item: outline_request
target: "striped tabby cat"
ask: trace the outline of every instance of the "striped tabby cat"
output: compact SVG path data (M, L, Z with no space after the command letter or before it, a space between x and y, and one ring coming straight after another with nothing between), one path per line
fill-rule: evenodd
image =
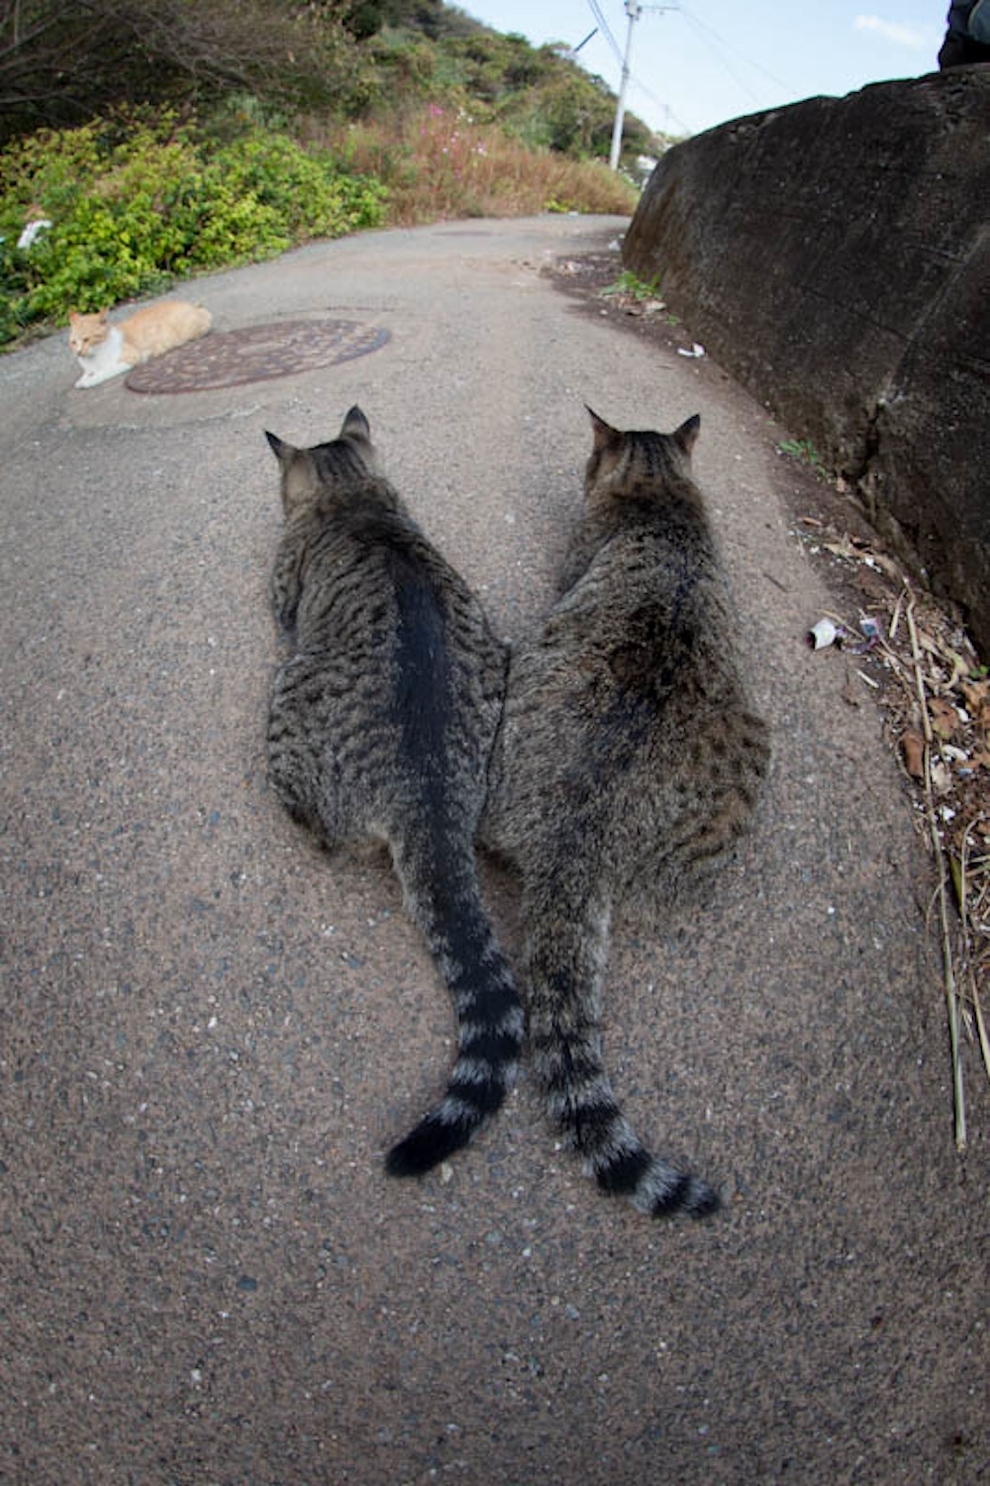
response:
M600 1032L600 994L607 964L613 913L621 907L657 926L700 885L748 824L769 761L767 728L750 709L736 664L729 595L690 460L700 421L696 416L670 434L616 431L592 414L593 444L585 479L586 511L568 552L565 590L539 634L513 653L483 832L485 841L516 864L522 875L532 1060L552 1113L605 1191L622 1194L646 1214L710 1213L718 1199L706 1182L648 1154L621 1113L603 1066Z
M268 733L270 782L286 807L331 844L372 840L387 842L412 918L419 925L451 993L459 1025L459 1052L444 1098L387 1157L391 1175L421 1174L461 1147L501 1104L515 1076L523 1030L522 1008L481 899L474 844L505 685L506 657L472 592L417 528L395 490L380 473L365 416L356 406L347 413L338 439L311 449L295 449L270 433L266 436L279 461L285 525L274 568L273 597L278 621L295 635L295 652L275 676Z

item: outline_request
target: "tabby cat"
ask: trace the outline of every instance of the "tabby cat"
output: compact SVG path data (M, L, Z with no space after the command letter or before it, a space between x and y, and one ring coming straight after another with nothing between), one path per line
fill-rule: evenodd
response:
M444 1097L387 1156L391 1175L419 1175L461 1147L502 1102L515 1077L524 1028L518 996L482 902L474 844L504 691L507 656L470 589L419 530L392 485L381 475L365 415L353 406L336 441L300 450L267 433L280 464L285 525L273 572L273 598L277 618L295 637L295 652L275 676L268 735L270 782L286 807L330 844L376 840L387 843L412 917L420 927L452 996L459 1027L459 1053Z
M612 916L621 907L657 927L692 894L746 828L768 765L768 729L748 704L734 653L732 613L726 583L690 460L701 420L693 416L673 433L617 432L592 413L593 445L585 476L586 511L569 549L564 591L537 637L521 645L512 657L502 725L496 745L483 838L521 870L532 1060L552 1113L605 1191L624 1195L646 1214L710 1213L719 1200L706 1182L647 1152L624 1119L604 1069L600 1033L600 994L608 959Z
M75 388L87 388L124 373L153 357L207 334L213 319L204 307L183 301L169 300L137 310L115 326L110 323L108 309L90 314L70 312L70 348L82 369L82 375L75 384Z

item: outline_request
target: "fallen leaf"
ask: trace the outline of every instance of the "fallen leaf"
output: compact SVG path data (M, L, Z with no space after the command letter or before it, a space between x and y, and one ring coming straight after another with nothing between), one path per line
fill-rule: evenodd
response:
M933 730L939 737L947 740L952 738L958 730L960 725L960 720L954 706L943 698L936 697L929 700L929 711Z
M913 730L908 730L902 736L900 741L906 767L909 774L918 779L924 779L924 761L925 741L921 734Z
M990 734L990 683L982 681L977 683L961 683L960 690L975 724L980 729Z

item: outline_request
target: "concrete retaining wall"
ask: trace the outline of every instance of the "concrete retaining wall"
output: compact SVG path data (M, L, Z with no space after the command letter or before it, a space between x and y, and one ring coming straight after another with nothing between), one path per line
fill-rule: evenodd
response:
M642 279L659 278L664 297L693 336L858 489L876 525L927 578L934 590L961 603L976 646L990 660L990 67L970 67L902 82L878 84L843 99L820 98L731 122L677 146L660 161L649 182L624 243L623 263Z

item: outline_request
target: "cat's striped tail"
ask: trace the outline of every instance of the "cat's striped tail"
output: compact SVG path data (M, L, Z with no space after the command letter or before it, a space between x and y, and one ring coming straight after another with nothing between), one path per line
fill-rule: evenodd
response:
M482 901L472 848L468 858L458 863L456 849L438 862L434 855L427 872L418 871L414 853L394 852L396 868L403 883L408 910L423 931L452 997L458 1025L458 1055L443 1098L387 1155L386 1168L392 1176L421 1175L462 1148L501 1105L515 1082L524 1034L524 1017L512 975L500 949Z
M608 905L571 893L558 877L556 883L530 884L524 899L528 929L527 964L529 1007L529 1034L534 1071L542 1087L551 1116L579 1153L603 1192L624 1197L638 1210L654 1217L683 1211L700 1218L719 1208L718 1194L701 1178L647 1152L622 1113L604 1067L599 1022L600 990L608 959L610 932Z

